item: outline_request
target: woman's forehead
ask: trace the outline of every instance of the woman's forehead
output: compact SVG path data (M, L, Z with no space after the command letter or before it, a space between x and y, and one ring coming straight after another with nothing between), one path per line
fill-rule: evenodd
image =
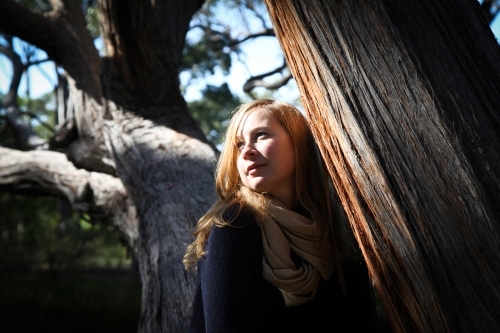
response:
M240 136L243 132L243 131L257 126L267 124L268 126L270 122L274 123L275 117L273 113L268 110L264 108L255 108L250 110L249 110L243 114L239 120L239 123L237 127L236 136Z

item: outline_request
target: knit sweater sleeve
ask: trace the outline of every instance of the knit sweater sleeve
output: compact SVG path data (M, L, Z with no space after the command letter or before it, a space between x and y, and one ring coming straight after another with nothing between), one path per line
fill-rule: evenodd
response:
M200 277L206 333L215 332L221 333L230 332L250 332L252 320L252 277L256 274L253 263L255 259L252 242L255 238L256 223L241 213L231 226L221 227L212 227L206 246L206 256L200 266Z

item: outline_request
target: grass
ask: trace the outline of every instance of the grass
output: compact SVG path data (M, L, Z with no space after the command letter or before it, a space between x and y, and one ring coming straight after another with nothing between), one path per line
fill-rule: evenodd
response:
M2 324L2 332L15 333L34 332L38 331L55 333L104 332L136 333L139 319L141 298L141 286L131 276L130 272L123 270L115 270L97 271L91 273L82 271L57 279L52 278L45 272L26 274L3 274L0 278L0 320Z

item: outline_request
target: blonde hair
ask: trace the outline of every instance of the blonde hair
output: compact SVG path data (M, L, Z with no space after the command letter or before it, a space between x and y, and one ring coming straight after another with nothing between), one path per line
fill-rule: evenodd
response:
M345 257L351 258L358 255L354 239L343 210L335 194L331 189L324 165L320 157L313 137L305 118L298 109L288 103L265 99L245 103L238 108L229 121L225 137L225 145L217 163L215 174L215 182L217 197L217 201L199 221L193 234L195 240L187 246L187 250L183 261L186 268L192 267L205 253L204 247L212 226L222 227L230 225L244 207L248 207L253 213L258 223L262 220L268 201L265 194L251 191L242 191L242 185L237 168L236 162L239 152L236 141L239 128L244 116L255 109L264 109L273 115L288 133L293 144L295 160L295 183L294 200L304 208L318 227L318 234L323 237L325 253L325 259L334 259L339 260ZM223 218L224 213L237 203L238 211L228 220Z

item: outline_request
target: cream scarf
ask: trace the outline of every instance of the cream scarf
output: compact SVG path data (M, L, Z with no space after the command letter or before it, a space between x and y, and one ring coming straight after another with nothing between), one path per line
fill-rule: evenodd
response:
M328 281L335 268L335 263L322 258L321 252L323 248L322 239L315 236L315 225L313 221L301 215L287 209L277 200L273 200L268 206L266 217L261 224L262 237L264 250L262 276L280 290L284 298L286 306L298 306L312 299L316 293L318 286L321 277ZM291 250L301 258L293 261L291 257Z

